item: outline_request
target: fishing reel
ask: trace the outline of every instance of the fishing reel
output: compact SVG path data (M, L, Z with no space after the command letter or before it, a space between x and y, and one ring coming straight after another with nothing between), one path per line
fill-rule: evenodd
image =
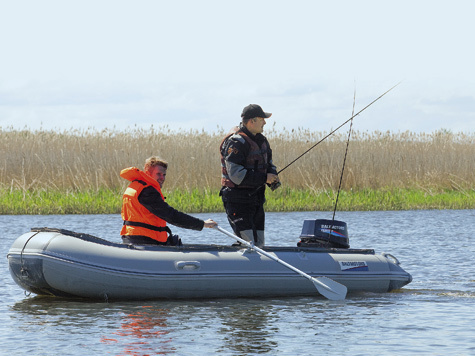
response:
M278 180L277 182L274 182L270 184L267 184L272 191L274 191L281 186L281 184Z

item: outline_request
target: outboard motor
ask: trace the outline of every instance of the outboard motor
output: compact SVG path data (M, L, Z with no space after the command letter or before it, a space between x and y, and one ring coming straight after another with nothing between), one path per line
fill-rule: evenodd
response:
M315 247L348 248L350 247L349 242L347 226L345 222L334 220L316 219L314 220L304 220L302 231L300 237L301 241L297 243L297 246L302 247Z

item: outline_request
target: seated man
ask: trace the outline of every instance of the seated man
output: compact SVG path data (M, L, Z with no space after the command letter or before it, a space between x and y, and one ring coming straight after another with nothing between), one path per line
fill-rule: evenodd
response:
M177 236L172 235L167 223L183 228L197 230L202 230L203 227L210 228L217 226L217 223L210 219L204 221L182 212L175 209L166 203L161 188L165 180L166 173L168 166L167 162L156 157L150 157L145 161L144 172L134 167L123 169L120 173L121 177L131 182L123 194L122 217L124 223L121 231L122 239L125 244L146 244L169 245L180 245L181 243Z

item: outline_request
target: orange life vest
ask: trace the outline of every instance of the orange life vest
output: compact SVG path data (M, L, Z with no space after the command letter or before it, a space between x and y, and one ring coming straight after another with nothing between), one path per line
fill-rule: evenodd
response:
M147 174L135 167L131 167L122 170L119 176L131 182L123 194L122 217L124 224L121 230L121 235L134 235L145 236L161 242L166 242L168 237L167 231L170 231L166 225L166 221L153 214L138 202L138 197L144 188L152 186L158 191L164 200L159 183Z

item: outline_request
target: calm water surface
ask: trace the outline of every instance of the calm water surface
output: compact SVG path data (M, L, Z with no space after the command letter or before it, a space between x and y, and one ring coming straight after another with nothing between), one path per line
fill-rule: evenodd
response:
M3 234L1 248L2 252L0 302L0 355L10 355L221 355L393 355L403 353L407 355L475 355L475 281L474 252L475 211L340 212L336 218L348 223L351 248L374 248L377 253L388 252L396 256L404 268L413 275L414 281L399 292L351 296L343 302L328 301L315 293L315 297L278 299L238 299L101 303L26 295L13 281L9 274L6 255L14 239L34 227L58 227L118 241L121 222L120 215L16 216L0 216L0 224ZM332 218L329 212L301 212L297 213L267 213L267 245L296 245L304 219ZM232 244L231 239L215 230L196 232L174 228L185 243ZM224 214L195 215L204 218L212 217L229 230Z

